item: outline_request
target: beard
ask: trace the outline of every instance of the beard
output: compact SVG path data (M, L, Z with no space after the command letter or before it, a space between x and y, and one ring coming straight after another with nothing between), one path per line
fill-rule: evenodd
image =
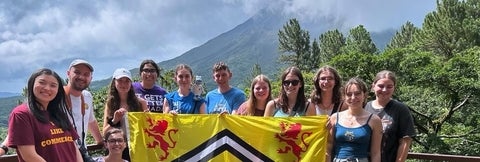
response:
M76 81L72 82L72 87L70 87L77 91L82 91L86 89L89 85L89 84L88 82L83 85L78 82L79 81Z

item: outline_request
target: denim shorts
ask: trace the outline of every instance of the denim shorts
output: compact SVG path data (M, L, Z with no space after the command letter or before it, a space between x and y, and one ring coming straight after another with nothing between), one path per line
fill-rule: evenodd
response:
M356 158L350 157L352 158L334 158L333 162L369 162L368 158Z

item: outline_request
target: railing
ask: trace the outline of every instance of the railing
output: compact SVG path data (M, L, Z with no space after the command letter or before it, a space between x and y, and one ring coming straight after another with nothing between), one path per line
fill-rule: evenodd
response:
M406 158L411 159L425 160L438 161L442 161L463 162L478 162L480 161L480 157L478 156L461 156L455 155L437 154L419 153L415 153L409 152L408 157ZM0 158L0 162L17 162L18 160L16 153L11 155L5 155L1 157ZM97 151L101 149L103 149L103 145L88 145L87 148L90 151Z

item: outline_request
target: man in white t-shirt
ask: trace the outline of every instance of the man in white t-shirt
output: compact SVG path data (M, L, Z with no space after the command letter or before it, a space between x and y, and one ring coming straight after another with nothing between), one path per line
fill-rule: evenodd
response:
M72 113L74 120L74 125L80 138L85 144L86 135L87 131L91 133L97 144L103 144L103 140L99 128L98 123L94 115L94 111L93 98L92 94L88 91L86 89L89 85L92 79L93 68L86 60L77 59L72 61L67 72L68 80L65 90L67 94L67 104L71 107ZM82 114L82 94L83 96L83 101L84 111Z

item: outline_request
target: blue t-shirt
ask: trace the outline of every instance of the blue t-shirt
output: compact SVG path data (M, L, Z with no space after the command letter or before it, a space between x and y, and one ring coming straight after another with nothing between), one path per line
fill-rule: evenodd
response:
M224 93L220 93L218 89L218 88L211 91L207 93L206 98L206 105L207 113L210 114L216 114L220 113L224 111L228 111L231 114L233 110L237 110L242 103L246 101L246 97L243 91L237 88L232 87L230 90Z
M335 139L334 154L336 158L344 159L347 158L367 158L369 154L371 141L372 130L368 123L370 119L373 114L370 114L369 118L365 124L359 127L353 128L348 128L341 125L338 122L339 117L337 112L337 122L335 125L335 136L334 134Z
M195 101L193 92L190 92L188 96L180 96L177 91L175 91L167 94L165 97L170 107L170 111L177 111L178 114L199 114L200 110L200 106L206 101L203 99L196 100Z
M137 97L144 99L147 101L147 105L148 109L152 112L157 112L162 113L163 111L163 104L165 96L168 93L164 89L157 85L154 85L154 87L150 89L146 89L142 87L140 82L134 82L132 85L135 93Z

